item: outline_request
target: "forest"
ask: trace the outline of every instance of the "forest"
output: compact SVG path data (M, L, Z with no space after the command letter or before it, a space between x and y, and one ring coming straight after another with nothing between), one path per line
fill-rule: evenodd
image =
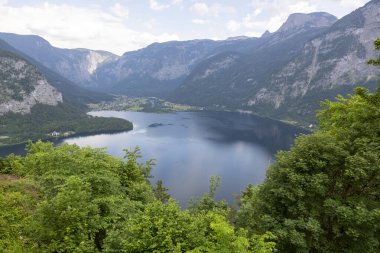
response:
M53 106L38 104L33 107L30 114L8 113L0 117L0 130L4 138L0 138L0 146L5 145L25 142L28 140L36 140L41 139L45 140L51 138L51 133L55 131L62 133L69 132L73 134L81 134L81 135L110 132L127 131L133 129L133 124L127 120L116 118L111 118L93 117L88 115L84 112L73 106L65 103L60 103L59 105Z

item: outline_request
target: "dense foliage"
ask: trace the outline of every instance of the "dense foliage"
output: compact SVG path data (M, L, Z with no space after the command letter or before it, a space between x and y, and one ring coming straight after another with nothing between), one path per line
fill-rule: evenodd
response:
M0 116L0 136L4 136L0 140L0 144L8 144L24 142L30 139L34 140L41 139L45 139L51 137L51 132L56 131L62 133L68 132L72 133L81 134L108 132L131 130L133 127L132 123L123 119L113 118L92 117L87 115L73 106L64 103L57 106L51 106L38 104L33 107L30 114L23 115L14 113L9 113L3 116Z
M248 236L248 232L243 229L235 230L228 220L229 209L225 207L219 209L217 203L206 208L202 203L202 208L194 208L190 210L181 210L178 204L167 196L165 187L159 181L154 191L149 181L152 162L141 163L137 161L140 156L138 150L126 152L125 160L112 157L102 149L83 148L66 144L56 147L50 143L39 142L29 144L27 149L28 153L25 157L11 156L0 161L0 252L249 252L268 253L274 251L274 243L270 242L272 236L266 233L262 236ZM208 197L214 193L207 193Z
M323 103L323 109L318 115L320 123L318 131L313 134L298 137L294 146L289 152L280 152L277 156L277 162L269 168L265 182L256 188L248 187L243 194L237 221L238 225L256 233L271 231L278 239L278 250L282 252L380 252L380 88L376 93L371 94L363 88L357 88L354 95L347 99L340 96L337 102L327 101Z

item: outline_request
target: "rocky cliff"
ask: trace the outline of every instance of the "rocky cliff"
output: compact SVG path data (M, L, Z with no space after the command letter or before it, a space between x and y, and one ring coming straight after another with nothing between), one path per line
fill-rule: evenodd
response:
M262 36L251 50L238 52L234 51L227 53L217 54L200 63L173 94L170 98L178 102L194 104L199 104L205 106L223 106L240 108L245 106L251 95L257 93L261 87L265 87L270 81L274 73L278 71L288 62L299 54L303 45L311 39L324 33L328 28L326 20L329 17L330 26L336 19L334 16L323 13L318 13L314 14L305 14L303 21L291 22L293 18L289 18L280 31ZM306 25L311 22L314 25ZM320 17L321 22L317 21ZM224 64L228 61L228 65Z
M303 13L295 13L290 15L286 21L279 29L277 32L282 33L289 32L293 32L297 30L305 29L313 27L330 27L333 23L337 21L336 17L328 13L322 12L314 12L316 13L311 13L307 14Z
M85 87L95 87L99 84L96 83L94 73L99 66L108 62L118 59L118 56L106 51L101 51L85 49L65 49L54 47L47 41L39 36L31 35L20 35L8 33L0 33L0 38L18 50L44 65L46 67L52 70L80 86Z
M301 121L313 121L312 116L319 107L319 101L326 99L332 99L339 93L346 94L352 91L353 87L359 85L373 89L376 85L377 69L366 64L369 59L375 57L376 53L373 46L373 41L380 35L380 0L374 0L339 20L327 13L296 14L291 15L281 28L273 33L267 33L259 39L265 42L249 52L235 57L235 62L219 71L214 70L212 75L204 75L208 70L212 69L232 55L219 55L201 62L173 94L170 98L177 102L206 106L226 107L240 109L251 110L263 115L291 120L295 119Z
M118 93L137 96L155 96L164 97L175 89L193 70L200 62L219 53L232 50L237 51L244 51L257 44L257 38L239 37L241 38L229 39L220 41L206 40L178 41L174 41L162 43L155 43L145 48L135 51L126 53L118 60L100 66L96 72L97 82L103 86L106 90Z
M248 103L252 105L263 103L264 104L270 104L275 108L279 108L280 106L289 102L289 100L301 98L311 94L320 92L324 90L330 90L338 88L342 86L350 86L364 84L376 78L377 73L377 69L367 64L368 59L376 57L373 42L380 34L380 1L372 1L365 6L348 15L337 22L332 26L323 34L313 39L305 44L298 56L285 65L278 73L274 74L270 81L270 84L260 89Z
M49 84L45 77L38 71L36 67L29 63L25 60L11 53L3 51L0 51L0 115L9 112L20 113L24 114L29 113L32 107L37 104L56 105L61 102L63 102L62 98L62 94Z

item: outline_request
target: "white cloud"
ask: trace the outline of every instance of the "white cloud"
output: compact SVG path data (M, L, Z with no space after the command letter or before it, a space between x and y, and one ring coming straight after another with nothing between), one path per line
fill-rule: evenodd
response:
M264 25L264 30L269 30L272 32L276 31L286 20L289 15L293 13L308 13L312 12L317 11L317 7L315 4L316 1L306 0L256 0L252 0L251 2L254 9L253 13L246 16L244 22L247 28L251 29L258 26L254 24ZM256 19L257 15L264 13L267 17L265 20L261 19Z
M250 32L246 32L244 35L248 37L261 37L262 33L249 31Z
M166 4L161 4L156 0L149 0L149 6L152 10L159 11L170 8L171 7L178 4L182 3L183 0L173 0Z
M260 8L256 8L258 9L254 10L253 15L254 16L256 17L257 16L261 14L263 10Z
M144 22L143 23L144 27L149 30L154 30L159 24L157 20L152 18Z
M340 5L345 8L355 9L360 7L364 5L364 4L369 1L367 0L339 0Z
M229 20L226 26L228 30L232 31L233 32L234 32L240 29L241 27L241 23L238 22L234 20Z
M155 34L133 30L125 25L122 18L109 13L97 8L84 8L61 4L50 4L46 3L42 5L24 6L16 8L3 4L0 9L0 31L5 32L11 32L21 34L34 34L42 36L54 45L59 47L70 48L75 48L79 47L95 49L102 49L111 51L120 54L126 51L138 49L154 42L160 42L179 39L178 35L165 33L159 34Z
M193 4L191 8L191 11L198 15L207 15L209 11L209 8L207 4L206 3L202 3L198 2L194 4Z
M179 4L183 2L183 0L172 0L172 5L176 5Z
M241 30L245 29L245 34L249 36L253 35L257 36L266 30L273 32L279 29L281 25L285 22L288 16L293 13L308 13L318 11L326 11L340 17L364 5L364 4L370 0L326 0L322 1L308 0L251 0L251 11L245 15L244 14L242 19L235 21L241 25ZM239 26L231 23L231 28Z
M196 2L191 6L190 10L195 14L201 16L210 16L217 17L221 15L232 15L236 13L237 12L235 8L231 6L228 5L218 4L207 5L206 3L202 2Z
M129 14L129 9L128 9L120 4L121 3L115 3L111 8L111 10L113 13L119 17L123 18L127 18Z
M128 0L100 1L96 4L90 4L86 6L62 4L67 1L46 0L45 4L37 4L43 0L36 1L18 0L17 7L12 7L15 1L0 0L0 31L24 34L36 34L48 39L54 46L71 48L80 47L108 50L119 54L130 50L137 49L157 41L178 40L179 36L186 39L218 37L222 38L240 35L259 36L267 29L273 32L279 28L291 13L300 12L326 11L340 17L365 4L368 0L325 0L321 1L309 0L236 0L232 1L202 0L152 0L136 1ZM128 5L128 2L137 3ZM166 15L162 15L164 10Z
M192 23L200 25L208 24L209 22L209 20L201 19L194 19L193 18Z

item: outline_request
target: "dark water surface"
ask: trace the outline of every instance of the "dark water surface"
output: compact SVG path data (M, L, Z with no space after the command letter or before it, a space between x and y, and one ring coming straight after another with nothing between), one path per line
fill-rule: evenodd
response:
M303 130L275 121L245 114L224 112L184 112L165 114L134 112L99 111L89 113L95 116L126 118L134 123L134 131L115 134L102 134L98 135L65 139L63 142L81 146L106 147L111 155L122 157L124 148L133 149L138 146L142 149L143 161L150 158L155 158L157 164L153 169L154 180L161 179L170 190L170 194L184 206L190 196L198 196L207 191L209 178L214 175L220 175L222 183L217 192L217 199L223 198L232 203L234 194L238 194L249 183L256 184L263 181L267 167L274 159L275 151L289 149L296 135L301 134ZM7 151L0 148L0 155ZM14 152L10 149L7 153Z

